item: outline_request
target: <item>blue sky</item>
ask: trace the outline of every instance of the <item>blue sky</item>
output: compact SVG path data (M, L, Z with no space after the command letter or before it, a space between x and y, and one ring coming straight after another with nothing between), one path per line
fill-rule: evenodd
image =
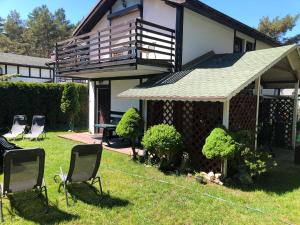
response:
M248 1L226 0L201 0L205 3L244 23L256 28L260 18L264 16L270 16L271 18L277 16L284 16L287 14L293 14L300 13L300 0L286 0L282 1L274 0L254 0ZM20 12L23 19L25 19L32 9L43 4L45 4L53 11L61 7L65 9L67 14L68 19L75 23L82 19L90 10L95 5L98 0L0 0L0 17L6 17L9 11L14 9ZM299 19L297 27L294 28L293 32L289 33L291 35L300 33L300 21Z

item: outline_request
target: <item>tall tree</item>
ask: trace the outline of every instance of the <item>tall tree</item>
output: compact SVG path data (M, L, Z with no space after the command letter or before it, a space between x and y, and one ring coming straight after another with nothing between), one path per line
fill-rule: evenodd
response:
M59 9L55 11L54 16L54 22L56 26L57 38L56 36L57 41L60 41L65 39L71 36L72 32L75 27L73 23L72 25L69 20L66 19L65 11L63 8L59 8Z
M56 38L57 33L56 28L54 21L54 17L45 4L40 7L35 8L31 14L29 14L27 22L27 28L24 34L25 39L32 44L33 54L39 56L44 57L48 57L52 51Z
M300 14L299 14L292 16L293 15L288 15L282 18L278 17L278 16L273 19L271 19L268 17L263 17L260 21L258 28L258 30L275 39L280 42L285 43L297 42L300 40L296 38L299 36L297 34L295 37L289 38L291 37L286 37L286 33L289 31L293 30L294 26L295 27L300 15Z
M7 36L13 41L22 41L22 35L25 29L23 20L21 18L19 13L15 10L12 10L7 17L6 21L4 24L4 29L6 33Z
M23 54L27 55L30 54L30 45L26 43L20 43L16 41L12 41L10 38L3 34L0 34L0 52L12 53L19 54Z

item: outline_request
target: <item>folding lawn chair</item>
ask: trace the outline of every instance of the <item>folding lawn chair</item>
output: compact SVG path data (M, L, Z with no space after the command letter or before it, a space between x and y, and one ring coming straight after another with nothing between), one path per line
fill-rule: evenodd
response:
M44 173L45 157L45 153L43 149L32 149L30 150L15 150L7 151L4 156L3 169L4 176L3 180L3 184L1 184L0 199L0 213L1 221L3 221L2 199L13 193L25 192L31 190L37 191L37 197L40 197L48 211L48 202L47 189L44 183ZM45 200L43 197L43 192L45 196Z
M69 206L68 195L68 185L72 183L78 183L90 181L92 185L98 182L100 190L101 195L103 194L100 176L97 175L101 160L102 152L103 149L101 144L92 144L88 145L77 145L72 148L70 165L68 173L65 174L60 167L60 174L54 176L55 183L59 183L58 191L60 192L62 186L64 188L67 206Z
M24 137L24 138L31 139L35 139L37 140L40 136L44 136L46 135L44 130L45 124L45 116L41 115L34 115L32 121L32 125L29 133L25 134Z
M20 135L24 135L24 132L26 127L27 119L26 115L15 115L13 119L13 124L11 130L7 133L3 135L5 138L10 139L15 139Z

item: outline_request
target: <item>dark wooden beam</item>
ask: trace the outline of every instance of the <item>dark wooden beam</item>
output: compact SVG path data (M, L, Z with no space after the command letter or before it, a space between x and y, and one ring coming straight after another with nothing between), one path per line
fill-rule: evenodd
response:
M175 71L180 71L182 70L182 66L183 44L183 27L184 13L184 9L182 6L178 6L176 12L176 44L175 63Z
M236 34L237 32L234 28L234 32L233 43L233 54L235 51L235 42L237 35Z

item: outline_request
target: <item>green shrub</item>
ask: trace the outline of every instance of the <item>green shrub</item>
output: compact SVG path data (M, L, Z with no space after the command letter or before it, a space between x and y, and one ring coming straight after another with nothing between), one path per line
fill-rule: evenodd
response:
M239 152L235 156L230 163L233 168L236 172L236 175L243 184L248 184L253 182L253 178L256 178L265 173L269 171L273 168L277 166L277 162L273 159L272 155L267 152L263 151L255 151L254 148L255 137L254 133L246 130L241 130L243 131L238 131L232 134L235 139L239 143L241 147Z
M0 128L8 127L11 126L12 120L14 115L23 114L27 115L29 124L33 115L38 114L46 115L46 129L59 129L66 128L68 125L69 118L61 112L60 107L62 94L65 84L43 83L17 82L0 82ZM88 121L88 89L86 85L79 84L75 84L76 88L78 89L80 102L80 112L75 119L77 125L81 127L87 127Z
M76 87L74 83L67 83L64 87L63 93L62 94L61 103L60 107L62 112L69 118L69 126L70 130L73 130L74 128L74 120L80 111L80 106L78 89Z
M181 134L177 132L174 126L167 125L161 124L162 125L158 125L154 126L147 130L144 136L142 141L142 145L151 153L156 155L157 156L161 159L161 162L166 161L167 165L173 161L175 156L179 154L178 153L182 151L183 145Z
M133 153L133 159L136 159L135 145L136 139L141 131L142 123L142 119L137 109L133 108L131 108L127 110L127 111L123 116L119 123L118 124L116 130L117 135L123 137L127 138L131 140L132 149Z
M240 150L240 147L239 143L234 140L234 139L225 129L221 128L215 128L206 139L205 144L203 147L202 151L204 155L206 158L211 159L215 157L219 157L223 159L227 159L227 158L231 157Z

